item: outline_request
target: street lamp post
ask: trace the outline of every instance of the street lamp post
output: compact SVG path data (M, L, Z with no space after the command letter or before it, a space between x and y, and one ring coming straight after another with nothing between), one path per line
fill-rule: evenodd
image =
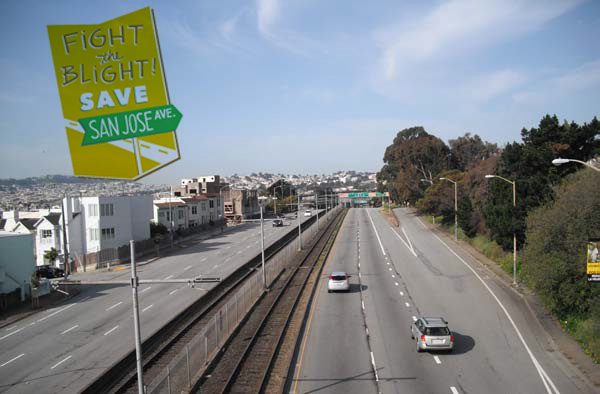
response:
M557 166L570 162L574 162L579 163L593 169L594 170L598 172L600 172L600 168L598 168L586 162L574 159L557 158L552 161L552 165L553 164Z
M224 212L224 201L222 195L222 190L225 188L229 188L230 185L228 183L227 185L221 186L219 190L219 208L221 209L221 213L222 221L226 220L225 219Z
M452 180L448 178L443 177L439 179L441 180L445 180L450 182L454 184L454 199L455 227L454 236L456 242L457 239L457 226L458 228L457 219L457 182Z
M300 208L300 195L298 192L298 199L297 216L298 224L299 240L299 244L298 251L301 251L302 249L302 238L301 227Z
M266 278L265 265L265 260L264 237L264 228L263 207L264 203L262 201L266 200L266 197L259 197L260 203L259 202L260 208L260 215L261 237L261 251L262 269L263 285L266 290L267 288Z
M513 231L513 285L517 286L516 277L517 250L516 230L515 228ZM513 206L516 211L516 181L511 181L501 176L497 175L485 175L485 178L489 179L494 178L498 178L504 180L512 185L513 193Z
M318 197L318 193L319 192L315 191L315 206L316 210L317 226L317 232L319 229L319 210Z

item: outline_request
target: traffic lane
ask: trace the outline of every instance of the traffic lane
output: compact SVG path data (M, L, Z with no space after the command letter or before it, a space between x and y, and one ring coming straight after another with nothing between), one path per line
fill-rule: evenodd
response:
M455 332L456 353L460 353L462 357L448 357L448 365L454 367L456 371L469 370L457 380L467 391L485 389L505 393L507 389L513 392L554 392L553 385L561 392L580 392L576 385L548 362L545 349L538 341L538 336L531 329L531 317L519 298L510 290L496 284L492 277L479 275L482 281L468 267L430 232L412 218L400 215L400 221L410 241L401 242L392 231L381 231L383 243L397 254L405 257L395 265L400 271L420 313L431 316L438 315L446 317L450 322L451 329ZM384 229L391 229L388 223L379 215L373 215L376 223ZM534 355L534 361L530 355L530 348ZM504 309L510 315L510 319L505 315ZM407 244L412 246L415 257ZM483 285L482 280L494 294ZM473 260L472 265L479 266ZM499 304L494 297L498 297Z
M409 328L413 321L414 312L410 300L401 284L400 279L394 270L388 256L381 251L376 234L364 209L353 209L360 212L360 269L363 286L363 294L365 309L366 323L369 330L372 349L379 374L379 382L382 393L437 393L450 392L450 384L432 355L416 354L415 343L410 337Z
M352 290L348 293L327 293L328 275L334 271L346 271L350 273L356 272L357 252L355 214L349 213L346 217L334 244L319 281L304 340L298 362L299 366L295 373L291 391L296 394L318 392L352 394L377 393L377 388L362 318L360 294L357 290L356 278L352 278Z
M445 365L457 372L466 369L467 371L454 381L455 385L467 391L487 390L493 392L536 392L544 387L542 383L536 376L536 369L520 344L519 340L509 328L498 307L475 276L457 264L431 241L427 250L418 249L421 242L406 225L406 220L401 220L406 234L405 242L399 241L393 231L386 231L385 226L389 226L381 216L374 212L372 216L375 223L379 225L382 242L390 252L391 259L403 280L417 315L445 317L450 323L450 327L455 334L455 355L443 355ZM425 231L421 236L430 237ZM415 257L407 244L412 246Z
M483 281L487 287L486 291L489 295L491 290L501 304L500 309L505 308L499 315L506 334L515 337L522 335L524 341L519 341L521 348L526 351L528 347L534 357L529 356L530 364L540 363L541 368L536 368L540 382L544 380L550 391L573 392L592 392L596 391L581 374L560 352L556 351L548 335L519 295L495 277L493 273L476 261L474 257L447 237L434 235L418 218L406 212L401 212L406 219L407 228L413 228L415 232L424 231L440 245L440 250L445 251L451 255L457 263L477 278L478 288L484 288ZM512 325L511 318L516 328ZM471 266L472 272L467 266ZM510 315L510 320L506 315Z

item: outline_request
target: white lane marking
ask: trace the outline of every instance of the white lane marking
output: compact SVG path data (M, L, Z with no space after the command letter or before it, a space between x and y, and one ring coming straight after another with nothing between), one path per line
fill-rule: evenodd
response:
M452 393L455 394L459 394L458 390L453 386L450 387Z
M146 291L151 289L152 287L153 286L148 286L148 287L143 289L140 293L144 293Z
M410 307L410 304L407 302L405 302L405 306L408 307Z
M361 301L361 305L363 310L365 309L364 301Z
M390 275L393 277L391 278L395 278L395 275L394 274Z
M146 312L144 311L148 310L153 307L153 304L150 305L142 310L142 312Z
M358 262L358 268L360 268L360 262Z
M393 271L392 270L391 266L390 268L388 268L389 271Z
M114 327L102 335L106 336L113 332L115 330L120 326L118 325Z
M180 288L176 289L170 292L169 295L172 295L179 290L179 289Z
M29 326L33 326L37 323L35 322L33 322L28 325Z
M385 264L390 265L390 263L388 262Z
M414 252L414 248L409 237L408 236L403 226L401 229L406 238L407 241L409 245L411 250L416 257L416 253Z
M512 326L535 367L546 389L547 393L551 394L553 393L560 394L560 391L556 387L530 349L521 333L513 319L503 304L487 284L471 266L447 245L444 241L439 238L436 234L432 233L432 235L436 238L453 254L476 276L492 296L507 317Z
M362 279L361 273L359 271L359 278ZM0 339L1 339L1 338L0 337Z
M200 262L203 262L207 260L207 257L205 257L201 259Z
M441 361L437 355L434 355L433 357L436 363L437 364L441 364Z
M14 327L10 327L6 329L6 331L10 331L18 327L19 326L12 326Z
M417 320L416 316L412 316L412 320L415 321Z
M185 271L189 270L192 266L191 265L186 267L185 266L184 271Z
M106 309L106 311L108 311L118 306L124 302L118 302L118 303Z
M24 353L17 356L10 360L2 364L0 364L0 367L2 367L20 358L25 355Z
M61 335L63 335L69 332L78 327L80 326L78 325L76 325L62 332Z
M51 370L56 368L57 367L61 364L68 360L73 356L71 355L69 356L55 364L55 365L51 367Z
M54 312L51 314L45 317L38 320L37 321L37 322L41 322L61 312L70 308L75 305L77 304L73 303L59 310ZM1 337L0 339L2 339Z
M245 248L247 249L251 248L251 245L249 245Z
M374 358L373 352L371 350L370 354L371 356L371 360L374 372L376 379L377 382L379 382L379 379L377 370Z
M411 253L416 257L418 257L412 248L412 245L409 246L409 244L394 230L396 229L391 228L391 229L398 239L400 239L402 242ZM408 237L407 238L408 240Z
M23 327L17 330L13 331L6 335L2 337L0 337L0 340L2 340L18 332L19 332L25 328Z
M367 214L370 220L376 235L378 241L382 252L385 257L386 255L386 254L380 238L378 233L376 229L372 218L368 210L367 209Z
M168 280L172 278L173 278L174 275L169 275L169 276L164 279L164 280Z
M399 286L399 283L397 282L395 282L395 286Z
M243 252L241 250L237 252L237 254L241 254Z
M400 295L403 296L404 296L404 294L401 290L400 292Z
M86 296L86 297L82 299L79 301L77 302L83 302L91 298L91 296Z

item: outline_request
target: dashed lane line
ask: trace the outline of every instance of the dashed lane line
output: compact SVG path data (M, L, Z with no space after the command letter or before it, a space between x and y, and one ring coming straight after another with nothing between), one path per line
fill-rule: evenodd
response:
M143 293L146 292L146 291L151 289L152 287L153 286L149 286L145 288L139 293Z
M61 312L70 308L75 305L77 304L75 303L73 303L50 314L45 317L38 320L35 322L41 322ZM2 339L1 337L0 339Z
M25 355L24 353L17 356L10 360L2 364L0 364L0 367L4 367L4 366L9 364L14 361L24 356Z
M105 311L108 311L122 304L124 302L120 301L122 302L119 302L106 309Z
M2 337L0 337L0 340L2 340L15 334L23 330L25 328L23 327L18 329L14 331L13 331L6 335Z
M169 275L169 276L164 279L164 280L168 280L172 278L173 278L174 275Z
M412 320L415 321L417 320L416 316L412 316Z
M190 265L186 267L185 266L184 271L190 270L189 269L193 266Z
M118 325L114 327L102 335L106 336L108 335L114 331L120 326Z
M410 307L410 304L407 302L405 302L405 306L408 307Z
M433 357L436 363L437 364L441 364L441 361L437 355L434 355Z
M60 361L50 368L52 370L54 369L71 358L72 358L72 355L69 356L64 359Z
M144 312L148 310L153 307L153 304L152 304L148 306L141 311Z
M76 325L72 327L62 332L61 331L61 335L63 335L73 330L78 327L80 326L78 325Z
M452 393L453 394L459 394L458 390L453 386L451 386L450 389Z

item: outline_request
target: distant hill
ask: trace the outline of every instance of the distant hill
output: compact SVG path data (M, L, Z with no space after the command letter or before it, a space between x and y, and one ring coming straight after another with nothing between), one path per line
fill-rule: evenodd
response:
M19 179L10 178L6 179L0 179L0 185L14 185L14 184L23 186L39 184L85 184L104 183L108 181L105 179L83 178L74 176L58 175L47 175L39 177L31 177Z

